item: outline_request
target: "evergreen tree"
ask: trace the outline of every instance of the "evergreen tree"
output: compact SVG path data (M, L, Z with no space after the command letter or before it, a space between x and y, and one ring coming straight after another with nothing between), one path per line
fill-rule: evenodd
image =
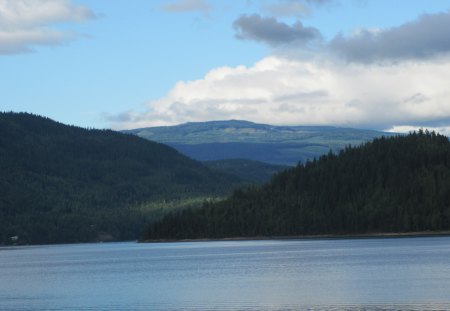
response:
M216 204L205 204L203 208L170 215L149 227L144 239L214 238L233 237L306 235L325 234L359 234L389 232L403 232L450 229L450 143L447 137L431 132L421 130L404 136L382 137L359 147L347 147L338 154L331 153L276 175L271 182L261 187L237 191L229 198Z

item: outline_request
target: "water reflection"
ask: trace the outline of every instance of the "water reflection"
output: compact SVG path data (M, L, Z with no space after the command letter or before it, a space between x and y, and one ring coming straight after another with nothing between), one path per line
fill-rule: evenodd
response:
M424 238L341 240L238 241L146 244L124 243L47 246L39 247L9 248L0 252L0 310L7 310L450 310L450 237Z

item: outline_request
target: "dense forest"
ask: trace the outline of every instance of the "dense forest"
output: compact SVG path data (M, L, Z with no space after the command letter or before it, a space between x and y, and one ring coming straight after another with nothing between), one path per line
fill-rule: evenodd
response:
M107 130L90 130L61 124L46 118L24 113L0 113L0 245L13 242L30 244L92 241L106 239L135 239L140 236L149 220L149 202L180 202L185 199L213 197L231 193L233 187L240 182L238 178L211 170L200 163L182 155L170 147L131 135Z
M244 181L248 181L250 183L258 184L262 184L269 181L272 177L274 175L290 167L288 166L284 166L271 164L252 160L242 159L228 159L226 160L206 161L202 163L211 169L226 173L231 174L240 178Z
M336 154L330 153L312 161L307 162L277 175L267 185L236 191L229 199L216 203L209 203L198 209L189 209L169 215L149 227L144 239L148 240L167 239L276 236L331 234L357 234L391 232L403 232L450 229L450 142L446 136L422 131L404 136L382 137L358 147L348 147Z

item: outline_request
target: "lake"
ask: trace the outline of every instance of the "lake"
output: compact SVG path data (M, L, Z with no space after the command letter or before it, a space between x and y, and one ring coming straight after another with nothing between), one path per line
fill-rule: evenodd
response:
M425 237L419 238L309 240L230 241L141 244L131 242L117 243L15 247L0 248L0 310L256 310L450 310L450 237Z

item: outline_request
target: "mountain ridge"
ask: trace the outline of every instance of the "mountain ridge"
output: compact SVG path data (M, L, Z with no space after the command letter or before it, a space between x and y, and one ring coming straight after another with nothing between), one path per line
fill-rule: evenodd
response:
M261 124L243 120L223 120L221 121L191 122L173 126L151 127L124 131L141 137L170 145L182 153L200 161L209 161L241 158L280 165L295 165L300 161L305 161L327 153L331 149L336 152L348 145L358 145L377 137L395 135L395 133L383 132L379 131L330 126L288 126Z

